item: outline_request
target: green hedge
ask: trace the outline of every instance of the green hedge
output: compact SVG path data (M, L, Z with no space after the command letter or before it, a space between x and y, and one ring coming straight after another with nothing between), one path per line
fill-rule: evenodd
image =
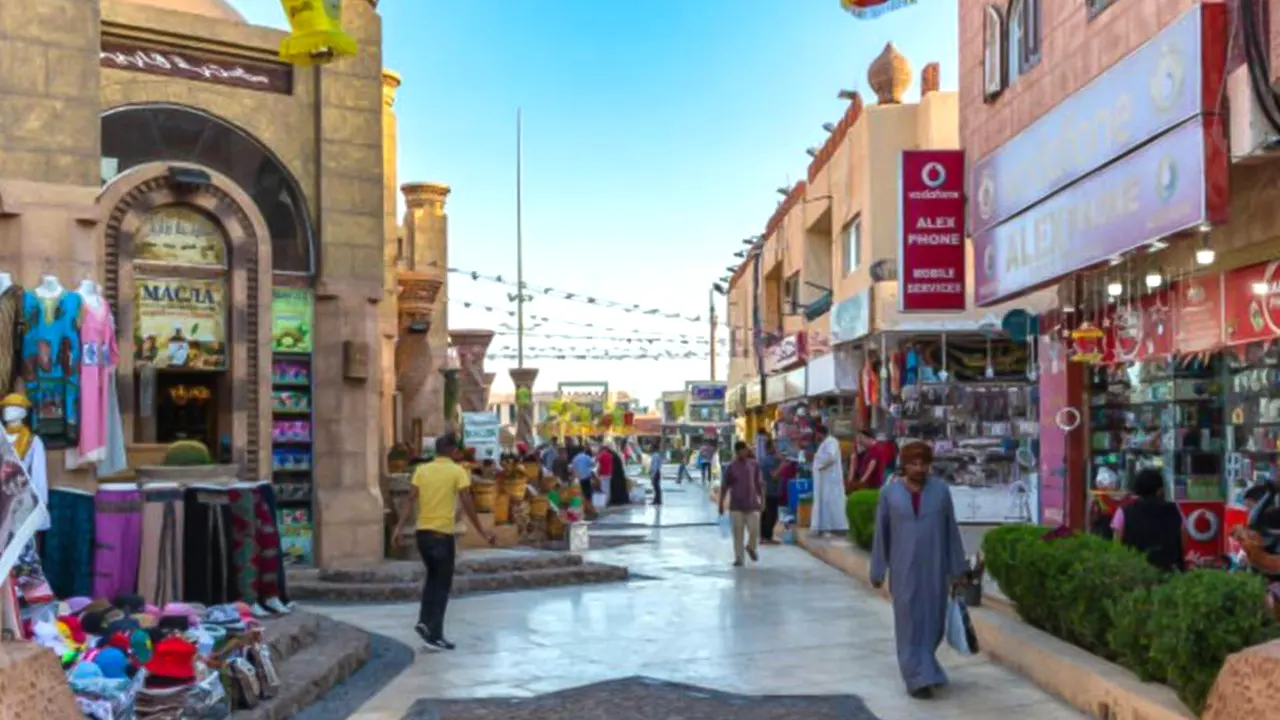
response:
M1201 711L1220 668L1229 654L1277 636L1265 603L1265 583L1257 576L1206 570L1170 575L1155 570L1140 553L1089 534L1049 539L1042 527L1010 524L993 530L984 538L983 549L987 569L1026 622L1128 668L1144 680L1167 683L1197 713Z
M846 513L848 521L850 541L861 548L870 551L873 545L875 528L875 517L879 496L879 490L873 489L855 491L848 496L846 502Z

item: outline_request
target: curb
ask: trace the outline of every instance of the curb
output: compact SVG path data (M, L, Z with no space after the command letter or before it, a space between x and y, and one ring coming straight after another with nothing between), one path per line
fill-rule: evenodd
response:
M1195 716L1177 697L1173 690L1163 685L1143 682L1127 669L1102 659L1026 624L1012 615L1012 606L997 602L994 608L972 608L970 614L983 653L1025 676L1041 688L1092 717L1110 720L1195 720ZM797 531L797 543L816 558L869 586L870 555L842 541L811 540L806 531ZM890 597L886 588L877 591L884 599Z

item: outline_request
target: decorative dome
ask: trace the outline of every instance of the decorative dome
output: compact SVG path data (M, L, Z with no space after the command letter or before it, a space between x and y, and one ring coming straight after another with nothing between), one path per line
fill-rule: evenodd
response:
M912 71L909 61L889 42L885 47L881 54L873 61L868 70L868 81L880 104L900 104L904 93L909 88L912 78Z
M247 24L245 18L226 0L125 0L129 3L157 7L235 23Z

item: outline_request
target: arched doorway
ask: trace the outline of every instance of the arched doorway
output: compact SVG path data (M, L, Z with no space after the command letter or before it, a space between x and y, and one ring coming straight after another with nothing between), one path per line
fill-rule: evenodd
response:
M271 250L268 226L251 197L227 176L209 168L168 162L149 162L117 175L103 191L100 203L110 209L104 230L106 296L116 311L120 355L118 385L127 441L140 444L163 443L187 437L205 440L213 451L239 466L244 478L268 477L270 436L266 402L270 395Z

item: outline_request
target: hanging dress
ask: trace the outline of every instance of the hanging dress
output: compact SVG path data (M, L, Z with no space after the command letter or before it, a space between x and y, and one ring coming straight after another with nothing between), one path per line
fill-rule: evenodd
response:
M114 383L114 371L119 358L113 317L107 302L99 298L97 303L90 300L83 300L80 318L80 336L81 358L79 378L80 414L78 445L73 452L69 449L67 463L70 468L83 463L98 463L107 458L111 403L111 387Z
M61 287L57 293L48 294L36 289L25 291L23 307L25 330L22 349L23 372L28 398L31 402L31 427L42 438L49 449L77 445L79 429L80 344L78 326L82 297Z

